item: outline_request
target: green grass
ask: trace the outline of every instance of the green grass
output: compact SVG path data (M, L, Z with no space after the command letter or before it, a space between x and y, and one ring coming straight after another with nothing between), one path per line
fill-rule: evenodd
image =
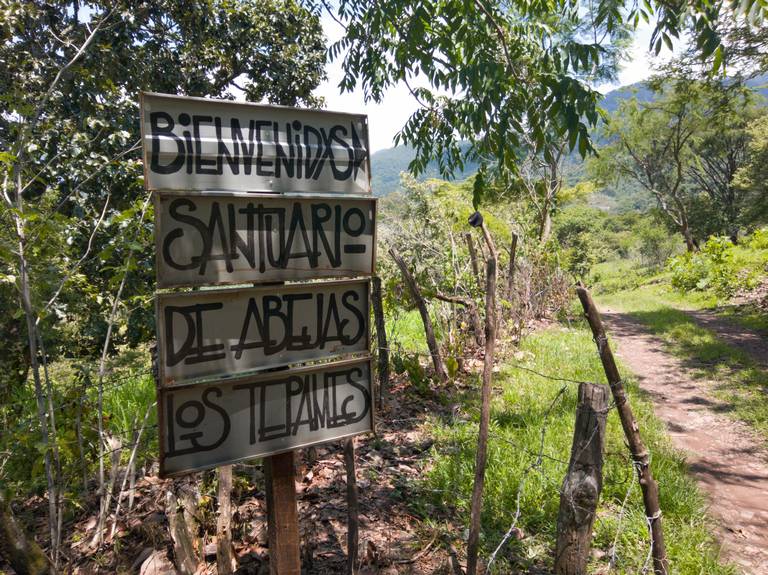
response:
M551 567L559 499L559 490L567 467L575 417L577 385L543 378L515 367L514 361L495 376L488 464L483 509L482 556L487 559L513 521L520 489L520 516L518 525L526 537L508 542L493 569L494 573L525 572L534 565ZM652 454L652 469L660 484L665 533L673 573L718 575L734 572L718 563L717 550L705 512L705 501L688 474L682 456L672 448L662 424L653 417L649 401L639 394L634 380L627 381L631 401ZM617 573L637 573L645 563L649 546L640 490L633 473L616 411L612 409L608 417L604 485L595 528L591 571L605 569L614 540L617 539ZM416 486L412 504L416 513L433 518L446 514L467 524L472 483L479 412L476 386L463 397L457 398L462 414L452 421L433 419L427 429L436 441L421 481ZM571 329L554 329L536 333L524 340L518 365L547 374L576 379L603 382L604 377L590 333L581 325ZM620 511L629 487L633 485L623 519ZM544 450L540 465L535 466L543 432ZM458 539L463 534L452 533Z
M619 310L628 313L648 328L649 332L659 337L668 351L685 361L690 367L690 374L696 378L705 378L715 381L714 395L728 403L732 408L729 414L748 423L764 437L768 439L768 373L759 367L747 353L719 340L713 332L696 324L682 309L692 309L696 301L689 296L667 291L661 286L645 286L633 291L597 297L599 307ZM761 323L757 320L753 320L754 326Z
M748 329L766 334L768 334L768 314L762 310L753 305L743 305L741 306L729 306L719 309L718 313L731 321Z
M398 311L396 315L389 314L386 318L386 328L387 336L391 346L393 346L397 349L401 348L407 351L421 353L428 353L428 349L424 335L424 329L420 314L416 308L408 311ZM433 325L437 328L437 326L433 319Z
M49 365L48 372L53 390L59 452L66 496L74 502L81 491L83 465L87 468L89 476L93 476L98 463L98 438L97 431L98 363L95 359L88 365L61 358ZM145 347L134 350L126 349L111 359L103 385L104 428L107 433L120 439L124 447L120 457L123 463L128 462L134 436L134 430L141 426L145 413L149 411L139 456L155 456L157 452L156 409L150 407L155 401L155 384L149 369L149 353ZM43 462L45 451L41 442L31 375L29 384L18 390L7 404L0 406L0 415L9 427L11 418L19 420L19 426L5 437L0 437L0 452L7 451L13 455L0 470L0 482L12 489L42 491L45 485ZM77 433L78 413L83 450L82 461Z

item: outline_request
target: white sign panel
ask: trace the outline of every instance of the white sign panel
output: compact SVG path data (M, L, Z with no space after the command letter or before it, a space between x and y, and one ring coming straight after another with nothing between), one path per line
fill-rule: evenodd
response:
M161 451L161 475L166 476L213 467L248 458L260 457L337 439L373 430L370 358L366 358L279 372L209 384L200 384L160 390L159 420Z
M155 207L156 229L157 279L160 288L205 285L241 284L256 281L280 281L372 275L374 263L376 199L332 196L310 198L261 196L250 194L180 194L171 192L157 194Z
M238 102L143 93L141 97L142 131L146 188L152 190L190 190L364 194L371 194L367 116L296 108L258 105Z
M180 294L157 294L157 304L160 386L166 386L237 375L251 371L369 350L369 280L349 280L308 284L239 289L210 290Z

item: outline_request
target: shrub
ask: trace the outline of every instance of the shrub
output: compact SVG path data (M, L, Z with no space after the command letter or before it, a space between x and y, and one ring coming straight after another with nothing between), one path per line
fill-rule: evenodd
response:
M735 247L728 238L713 236L705 243L700 252L683 254L669 260L668 269L671 273L671 282L674 287L682 291L709 291L721 298L729 297L739 290L755 288L764 270L764 258L745 257L744 248ZM767 235L764 230L759 230L746 243L746 250L764 244Z

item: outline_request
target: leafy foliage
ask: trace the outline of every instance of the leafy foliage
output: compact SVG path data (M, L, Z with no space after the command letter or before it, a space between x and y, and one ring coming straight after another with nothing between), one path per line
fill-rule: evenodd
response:
M0 167L5 175L5 199L14 202L16 177L25 203L23 214L9 209L7 202L0 212L0 276L15 286L18 282L15 216L23 217L34 302L47 331L54 334L49 353L67 350L71 355L96 354L105 333L105 320L112 303L106 295L115 292L128 259L131 267L125 291L125 307L116 341L137 343L151 339L153 330L149 299L152 285L151 210L145 222L137 221L144 195L141 164L138 158L139 123L137 101L140 90L229 98L240 89L248 99L291 105L319 105L312 92L324 76L325 48L319 20L292 0L245 1L215 0L193 3L160 0L92 3L82 6L68 2L0 2L0 35L5 39L0 50ZM46 305L61 286L62 290L53 304Z
M764 229L756 232L754 238L747 241L745 248L737 248L728 238L714 236L707 241L699 252L684 254L671 259L668 265L671 275L671 285L682 291L694 290L703 292L709 291L721 298L727 298L739 290L748 290L755 287L765 275L768 262L768 251L763 247L752 250L751 246L762 246L766 233Z
M627 33L614 12L582 14L586 8L569 2L543 3L514 2L510 3L420 0L416 2L397 0L383 2L342 0L338 6L339 21L346 27L346 35L330 49L331 57L342 59L345 74L340 87L348 91L360 84L367 98L380 102L389 87L400 81L421 82L410 90L421 105L398 135L397 140L414 146L417 154L410 167L416 174L424 170L431 159L436 158L441 175L447 176L464 167L466 161L478 157L514 173L525 133L529 135L537 151L543 151L548 140L553 137L567 141L570 149L578 149L583 156L591 149L587 126L596 123L598 94L581 80L610 73ZM467 141L470 147L462 149L461 143Z

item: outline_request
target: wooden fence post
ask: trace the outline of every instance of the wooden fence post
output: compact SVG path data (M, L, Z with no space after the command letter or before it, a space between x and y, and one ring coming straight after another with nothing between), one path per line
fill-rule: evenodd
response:
M268 523L268 539L270 575L301 575L301 567L299 543L298 517L294 478L294 451L264 458Z
M357 573L359 538L358 540L359 526L359 516L358 493L356 481L354 438L351 437L345 440L344 449L344 458L346 471L347 489L348 521L347 544L348 544L347 575L354 575Z
M609 393L607 386L583 382L579 385L577 412L569 467L562 486L557 526L557 539L555 561L555 574L560 575L586 575L591 546L592 531L602 486L603 453Z
M434 332L431 319L424 299L416 282L402 257L394 247L389 248L390 255L398 266L405 280L414 301L420 313L424 325L427 343L429 348L437 378L442 383L448 382L448 376Z
M653 564L656 575L667 575L669 569L663 534L658 485L654 479L650 467L650 455L643 442L639 432L639 427L628 402L625 390L603 326L600 314L589 292L583 285L578 285L576 290L591 328L620 419L637 473L642 492L645 509L651 535Z
M378 348L378 376L379 382L378 405L380 409L382 405L383 394L388 390L389 374L389 352L386 331L385 319L383 309L383 301L381 281L381 277L375 276L372 279L372 302L376 327L376 331Z
M217 541L216 560L217 558L217 575L230 575L233 573L232 568L232 562L233 556L232 552L231 521L232 516L231 507L232 476L233 470L232 465L225 465L218 468L218 506L217 529L216 535Z
M497 315L496 306L497 253L493 241L486 227L481 224L481 228L489 251L489 257L487 262L485 344L485 354L482 378L481 401L481 413L476 456L473 490L471 501L470 518L470 527L467 548L467 575L475 575L477 569L481 520L482 497L487 459L487 448L490 419L493 369L495 348Z
M483 283L482 277L480 270L477 253L472 236L470 232L467 232L463 235L468 248L473 274L477 282L478 287L482 287Z

